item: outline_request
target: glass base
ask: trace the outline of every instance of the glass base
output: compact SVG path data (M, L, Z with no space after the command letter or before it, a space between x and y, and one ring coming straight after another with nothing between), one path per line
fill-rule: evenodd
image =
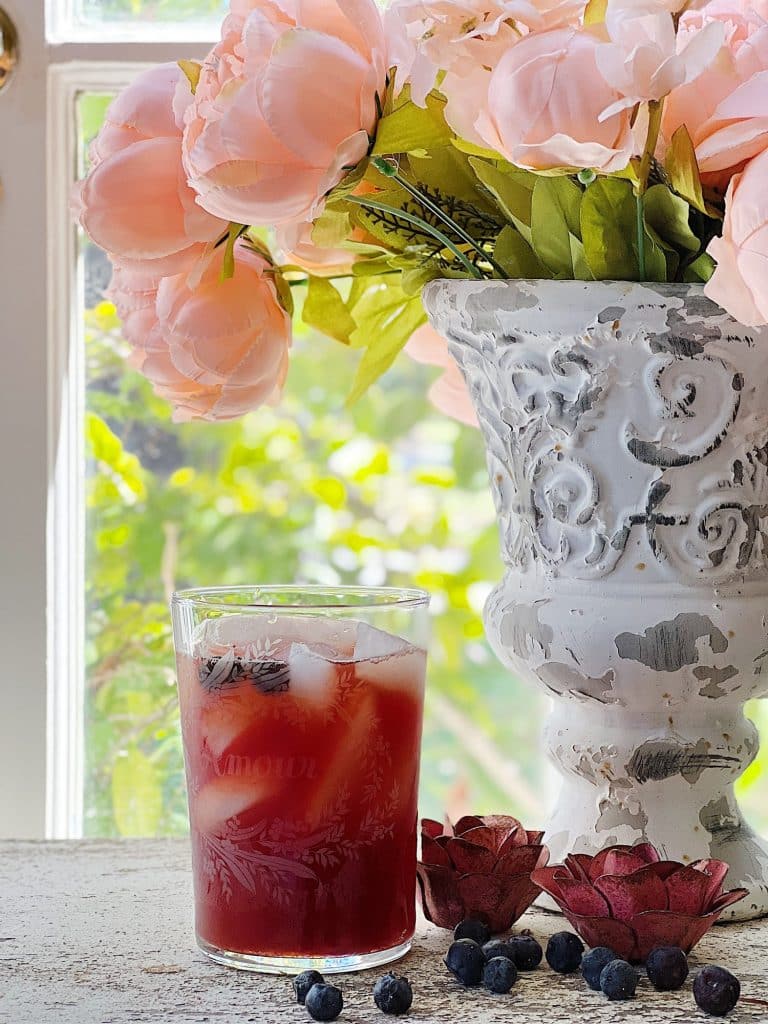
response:
M399 959L409 952L412 944L410 940L394 947L366 954L322 957L278 957L262 956L225 950L212 946L198 936L197 941L200 950L216 963L246 971L271 974L296 975L307 970L316 970L325 975L360 971L379 967L390 963Z

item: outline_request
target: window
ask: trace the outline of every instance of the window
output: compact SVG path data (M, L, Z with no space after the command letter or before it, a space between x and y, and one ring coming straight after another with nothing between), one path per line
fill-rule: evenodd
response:
M184 832L186 819L167 598L174 586L265 581L420 583L434 594L435 628L424 749L422 811L431 815L506 808L532 822L541 820L553 782L538 750L545 699L501 669L484 640L480 614L485 597L502 572L480 437L430 410L425 397L432 371L402 358L385 381L350 411L343 408L354 366L337 343L298 333L284 402L229 425L172 424L168 409L127 365L119 323L102 293L110 275L106 259L70 223L66 200L111 96L146 62L204 55L224 4L218 0L76 0L51 4L46 47L42 0L5 2L20 31L25 57L0 105L0 137L16 140L0 157L6 199L0 201L0 292L5 350L13 354L0 413L0 453L9 497L0 507L3 579L2 640L8 659L3 683L11 713L0 718L0 768L16 785L3 802L0 830L8 835L164 835ZM742 799L758 825L768 830L768 812L760 808L756 790L768 767L768 746L742 782ZM768 710L755 707L768 738Z

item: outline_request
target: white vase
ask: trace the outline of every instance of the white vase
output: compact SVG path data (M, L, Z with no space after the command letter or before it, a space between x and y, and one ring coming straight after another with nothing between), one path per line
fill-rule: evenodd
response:
M743 715L744 701L768 693L768 329L745 329L703 296L701 286L569 281L435 282L425 288L425 303L433 324L446 339L466 378L485 438L506 574L487 602L484 619L490 642L505 665L542 685L555 700L545 735L548 752L563 775L562 791L546 832L554 863L570 851L593 852L607 845L651 840L669 859L690 861L711 856L729 862L728 887L745 886L750 895L723 915L739 921L768 914L768 847L743 820L732 786L758 752L757 730Z

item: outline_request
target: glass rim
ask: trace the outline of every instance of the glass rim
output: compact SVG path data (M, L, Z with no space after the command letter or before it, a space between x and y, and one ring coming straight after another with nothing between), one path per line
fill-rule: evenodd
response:
M172 605L186 604L211 610L236 612L285 611L308 613L323 611L355 611L426 607L430 602L430 594L421 588L409 587L309 584L262 584L191 588L174 591L171 600ZM260 594L295 597L295 601L282 601L278 603L257 599ZM300 601L302 596L319 598L327 594L329 601ZM243 600L226 600L242 594ZM329 600L334 595L346 600Z

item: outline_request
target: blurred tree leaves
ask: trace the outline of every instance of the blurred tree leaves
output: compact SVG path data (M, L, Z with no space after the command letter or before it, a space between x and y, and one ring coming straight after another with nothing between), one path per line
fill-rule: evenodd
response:
M184 833L186 814L167 594L175 586L262 581L421 584L433 593L435 615L430 687L442 703L428 702L421 810L435 816L470 804L474 809L515 811L528 819L543 817L546 801L538 736L543 700L500 668L484 640L480 615L485 595L502 571L480 435L432 411L425 396L435 371L400 356L387 375L350 409L344 406L356 370L348 349L299 326L285 398L279 408L264 408L237 423L173 425L168 408L125 363L126 350L112 307L102 302L86 313L87 439L86 832L92 835ZM460 729L472 725L486 730L491 763L498 764L497 776L464 747ZM513 752L520 765L519 777L510 776L505 759ZM532 807L531 792L539 791L540 804ZM371 309L371 323L386 312Z

